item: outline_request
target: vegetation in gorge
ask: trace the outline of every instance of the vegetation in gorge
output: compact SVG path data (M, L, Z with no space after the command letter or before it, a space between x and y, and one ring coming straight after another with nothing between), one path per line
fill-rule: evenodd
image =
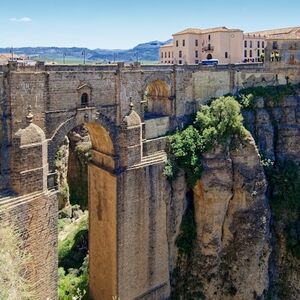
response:
M295 95L297 91L300 87L300 84L295 85L287 84L286 85L268 86L259 86L246 88L239 91L239 95L236 98L242 106L243 108L248 109L253 109L256 99L262 97L268 101L272 101L276 103L279 103L284 100L284 98L291 95Z
M270 166L266 168L266 171L268 178L271 195L271 209L276 221L282 223L284 227L286 242L286 251L299 259L300 257L300 173L298 165L292 161L284 161L278 163L274 166Z
M27 269L26 266L30 259L29 255L24 248L21 236L17 232L13 225L7 222L0 227L0 264L1 268L0 277L0 299L8 299L12 300L27 299L31 299L30 286L26 278Z
M59 286L58 291L60 300L81 299L88 299L88 253L88 215L86 211L81 217L70 224L65 225L68 229L63 238L59 239L58 249L59 265L58 274L59 272Z
M180 228L180 232L176 240L176 245L178 249L180 255L185 255L190 256L193 248L193 243L196 238L197 233L196 228L196 223L194 217L194 208L192 207L187 209L184 216L183 216Z
M175 178L180 168L185 171L187 183L190 187L194 186L196 182L201 176L203 167L201 163L201 158L203 153L210 150L216 145L228 143L233 137L244 137L246 134L246 130L243 125L243 118L241 114L241 106L235 98L231 96L221 97L213 101L210 105L202 106L201 110L197 113L194 123L181 132L177 132L170 137L170 143L168 161L165 168L164 173L171 180Z
M176 300L185 299L206 299L202 291L202 286L198 278L195 277L195 274L191 274L190 269L190 264L192 260L193 250L195 240L197 235L195 218L194 217L194 209L192 201L191 201L182 219L180 228L180 232L175 242L178 249L178 254L176 266L172 273L171 287L172 285L172 299Z

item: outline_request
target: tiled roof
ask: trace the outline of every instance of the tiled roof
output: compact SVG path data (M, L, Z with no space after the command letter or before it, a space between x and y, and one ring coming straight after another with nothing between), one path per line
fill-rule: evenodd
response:
M276 35L289 35L298 32L300 29L300 27L289 27L287 28L283 28L275 29L260 31L255 32L245 33L245 35L249 34L250 35L254 35L258 36L259 35L269 37Z
M169 43L171 44L166 44L161 46L160 48L164 48L167 47L165 48L169 47L173 47L173 43Z
M275 39L292 40L299 39L300 41L300 33L292 32L294 33L284 34L277 34L271 35L265 39Z
M188 28L186 29L181 31L174 34L172 35L188 34L186 33L193 34L201 34L202 30L198 28Z
M190 34L204 34L218 32L231 32L242 31L239 29L228 29L228 28L224 26L222 27L217 27L204 29L196 28L188 28L182 31L178 32L172 35Z
M12 57L12 53L0 53L0 59L7 60L7 59L11 59ZM13 54L13 57L16 59L26 59L29 58L25 55L21 55Z

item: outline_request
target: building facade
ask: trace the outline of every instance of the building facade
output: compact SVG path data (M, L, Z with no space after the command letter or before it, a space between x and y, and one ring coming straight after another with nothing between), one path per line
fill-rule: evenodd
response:
M189 28L173 34L173 42L169 44L165 45L160 48L160 63L165 64L198 64L203 60L218 59L220 64L255 63L264 61L265 51L267 44L267 39L279 37L281 38L300 34L300 27L294 27L262 31L249 33L245 33L239 29L229 29L226 27L217 27L208 29Z

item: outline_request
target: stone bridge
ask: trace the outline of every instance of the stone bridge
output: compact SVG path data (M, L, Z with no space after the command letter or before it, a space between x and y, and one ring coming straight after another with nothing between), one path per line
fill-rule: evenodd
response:
M89 211L89 250L90 292L93 299L110 299L117 295L121 300L144 299L167 299L171 293L169 275L173 267L174 243L184 208L185 189L176 185L178 204L170 203L171 187L162 174L166 158L165 149L167 133L183 126L191 114L195 113L199 106L211 98L235 91L240 88L260 84L285 83L287 75L290 82L299 81L299 68L267 69L260 65L219 66L212 68L197 66L142 66L138 64L129 65L67 66L37 64L33 67L23 67L12 64L0 67L1 139L0 209L7 212L15 222L25 240L25 245L33 258L29 274L34 290L34 299L57 299L57 219L58 215L56 174L54 161L56 152L67 134L76 126L84 124L88 130L92 141L92 157L88 169Z

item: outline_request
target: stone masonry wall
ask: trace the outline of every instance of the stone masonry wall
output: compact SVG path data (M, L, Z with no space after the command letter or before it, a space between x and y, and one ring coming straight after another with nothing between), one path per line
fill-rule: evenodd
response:
M195 112L198 106L213 97L247 86L273 83L277 76L279 83L285 83L285 76L289 77L292 83L299 81L300 77L299 68L268 70L256 67L218 67L211 70L190 66L179 66L174 68L154 66L148 67L109 67L105 68L88 66L42 66L44 67L12 69L7 74L7 86L4 86L11 124L10 138L21 128L25 127L27 107L31 106L35 124L45 132L47 139L51 138L62 123L75 115L80 104L81 88L90 92L90 105L95 106L116 125L120 125L124 115L128 112L130 99L134 104L136 113L141 114L141 102L144 91L144 80L153 70L151 80L166 78L171 88L171 95L174 99L175 116L179 118ZM184 184L170 189L162 176L163 164L154 161L145 166L136 166L118 175L117 186L118 208L117 222L118 278L118 294L122 300L167 298L169 294L169 270L173 268L175 252L174 241L185 205ZM57 206L55 194L40 194L36 196L32 195L14 206L12 212L34 259L30 275L37 291L34 299L56 299L57 259ZM255 290L246 289L245 295L249 295L254 291L260 295L266 283L263 270L257 274L262 274L263 283L255 286ZM255 243L263 254L264 262L267 255L263 244ZM231 224L243 219L243 208L241 213L237 213ZM179 188L179 202L175 205L177 198L170 195ZM255 212L250 198L247 192L251 213ZM260 205L264 209L264 197L260 194ZM265 242L267 231L261 231L261 235ZM0 83L0 95L3 94L3 84ZM168 207L175 207L172 213L168 212ZM240 278L235 277L232 282L240 282ZM228 270L232 276L236 275L234 270ZM11 205L18 199L12 197ZM246 256L244 264L249 265ZM6 154L2 153L2 162ZM238 159L237 166L242 163ZM243 243L242 239L236 241ZM42 157L45 162L47 157ZM288 136L283 138L289 140ZM257 256L252 257L257 260Z
M166 219L167 213L166 208L167 195L165 191L165 179L162 174L164 164L160 163L143 167L130 169L121 175L118 182L118 188L120 191L120 198L118 202L118 261L119 279L118 294L120 298L124 300L139 299L164 299L168 297L169 293L169 273L168 258L167 225Z
M46 193L38 193L30 194L17 198L12 197L10 202L4 204L0 202L0 209L3 209L7 215L19 230L20 233L25 242L25 248L28 252L30 256L30 260L28 266L28 276L30 280L32 293L30 300L57 300L57 267L58 263L57 256L57 205L56 194L52 192Z

